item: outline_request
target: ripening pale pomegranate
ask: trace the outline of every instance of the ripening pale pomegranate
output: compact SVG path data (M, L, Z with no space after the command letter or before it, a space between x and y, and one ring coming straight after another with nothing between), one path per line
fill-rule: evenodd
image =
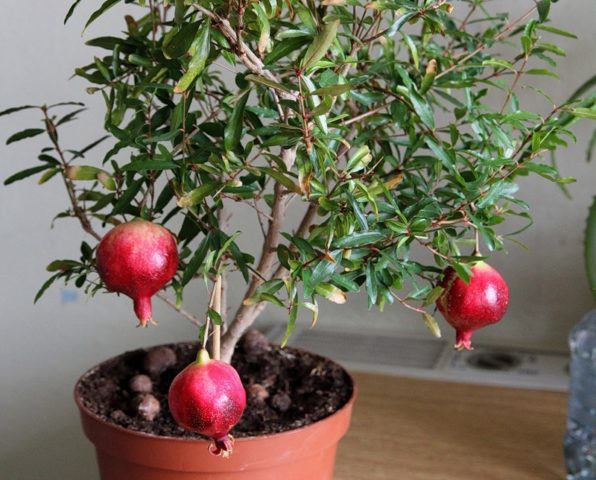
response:
M169 407L173 417L179 425L188 430L210 437L213 441L209 449L212 454L227 457L232 453L233 439L229 434L230 429L240 420L246 405L246 393L237 372L232 366L225 362L217 360L211 360L207 351L203 349L199 353L196 361L189 365L176 376L170 387L168 395Z
M469 285L460 279L452 267L448 267L444 272L444 276L441 286L445 289L435 304L448 322L456 331L456 339L455 348L459 350L466 349L471 350L471 338L474 331L480 328L501 321L507 309L509 298L509 292L508 285L500 274L492 267L481 260L471 268L472 276Z
M122 293L133 299L135 312L139 320L139 326L146 326L148 322L152 322L152 310L151 297L172 279L177 270L179 258L175 238L166 228L148 221L137 219L128 223L119 225L110 230L99 243L96 254L96 263L98 272L102 280L110 291Z

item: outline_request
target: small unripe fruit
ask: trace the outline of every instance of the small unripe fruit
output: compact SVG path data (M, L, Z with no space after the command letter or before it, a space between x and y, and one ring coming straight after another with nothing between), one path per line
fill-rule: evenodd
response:
M173 278L177 270L179 258L175 239L171 233L163 227L141 219L137 219L127 223L116 226L105 235L98 245L96 256L97 271L108 290L124 294L133 299L135 312L139 320L139 326L146 326L148 322L152 322L152 312L151 297Z
M228 434L232 427L240 420L246 405L246 393L236 370L230 365L222 361L210 359L207 351L203 349L199 353L195 362L189 365L176 376L171 385L168 396L169 407L173 417L179 425L188 430L210 437L213 441L209 450L213 454L227 456L231 454L234 439Z
M465 349L472 350L471 341L472 333L478 329L501 320L506 312L509 300L509 290L507 284L501 275L492 267L481 260L471 268L472 274L470 283L466 283L458 277L454 269L449 266L445 271L441 286L445 289L436 303L439 310L443 315L448 323L456 330L456 339L455 348L459 350Z

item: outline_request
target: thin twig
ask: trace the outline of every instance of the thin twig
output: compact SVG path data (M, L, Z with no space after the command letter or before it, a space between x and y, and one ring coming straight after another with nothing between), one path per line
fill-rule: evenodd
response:
M202 323L199 319L183 308L176 305L176 302L169 298L164 291L161 291L156 294L157 297L175 310L182 316L191 323L197 327L201 327Z
M477 48L470 53L458 58L452 66L441 72L435 77L435 80L440 78L445 75L449 73L468 60L489 46L485 43L481 43ZM535 6L530 9L530 10L520 17L513 22L509 24L500 32L495 37L493 41L498 41L512 30L515 26L523 21L528 17L535 11L537 7Z

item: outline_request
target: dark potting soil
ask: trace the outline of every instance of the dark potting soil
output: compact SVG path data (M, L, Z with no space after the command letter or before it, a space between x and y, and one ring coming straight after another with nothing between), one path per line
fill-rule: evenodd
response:
M232 363L239 373L247 393L247 406L242 418L231 432L235 438L281 432L305 426L330 415L346 404L352 394L353 386L350 378L343 368L318 355L287 347L283 348L269 343L257 332L251 331L240 341L233 356ZM201 436L186 431L175 423L168 409L167 394L171 382L178 372L195 359L199 345L193 342L173 344L127 352L116 358L104 362L84 376L78 387L83 405L102 419L131 430L162 436L196 438ZM150 394L158 401L142 402L136 393L131 390L131 379L140 374L150 376L151 382L145 377L135 379L136 388L151 389ZM145 418L155 411L159 401L159 412L152 421ZM151 406L149 414L139 404Z

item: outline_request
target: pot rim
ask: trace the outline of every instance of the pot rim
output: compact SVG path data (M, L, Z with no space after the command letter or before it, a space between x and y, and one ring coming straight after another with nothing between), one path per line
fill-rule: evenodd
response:
M116 431L137 437L148 439L173 441L185 443L208 443L210 440L206 438L192 438L158 435L132 430L113 423L102 418L94 412L87 408L82 402L82 396L79 392L79 386L82 380L89 375L103 364L114 360L128 352L123 352L106 359L86 370L78 379L75 384L73 391L73 396L79 411L96 421ZM353 377L349 371L336 361L327 357L301 348L291 347L292 349L316 355L328 361L340 366L345 372L350 380L352 392L346 403L340 408L331 414L321 419L307 425L281 432L241 437L235 438L235 442L245 442L259 440L265 440L274 437L294 435L340 415L347 409L351 409L357 397L357 388ZM142 349L149 349L161 346L166 346L174 344L189 343L196 343L194 342L183 341L179 342L172 342L145 347L139 347Z

